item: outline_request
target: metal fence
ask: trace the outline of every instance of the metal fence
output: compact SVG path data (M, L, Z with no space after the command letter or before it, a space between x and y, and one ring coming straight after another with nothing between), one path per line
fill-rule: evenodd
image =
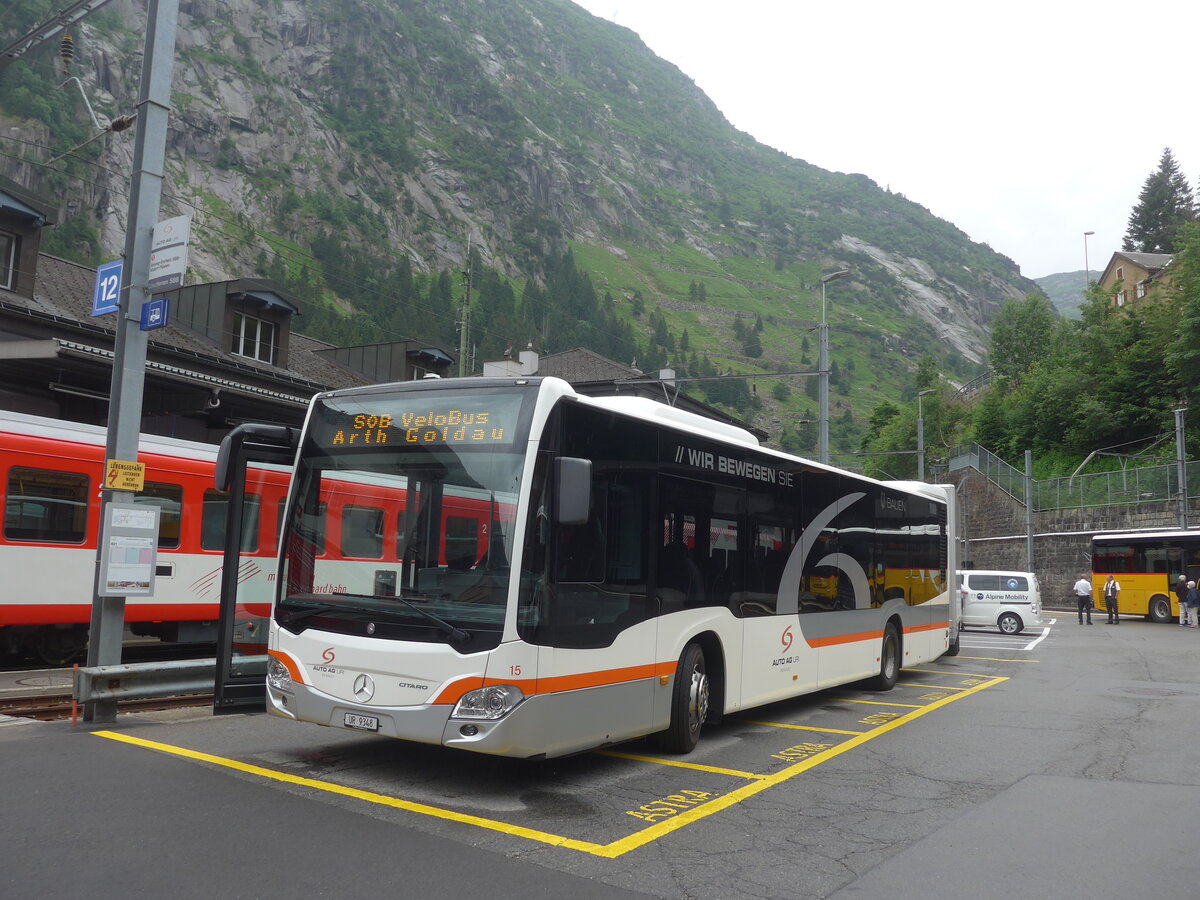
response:
M1177 500L1179 495L1178 473L1176 465L1170 464L1032 481L1033 509L1037 511L1110 506L1159 501L1164 502ZM1025 475L977 444L956 448L951 452L949 470L974 467L1000 488L1020 502L1025 503ZM1191 462L1186 465L1187 493L1189 497L1200 495L1200 462Z
M1020 502L1025 504L1025 477L1023 473L977 444L952 449L950 454L949 467L950 471L970 467L977 469L999 487Z

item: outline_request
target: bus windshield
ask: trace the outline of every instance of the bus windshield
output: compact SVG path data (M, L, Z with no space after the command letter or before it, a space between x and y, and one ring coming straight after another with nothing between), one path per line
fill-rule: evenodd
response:
M426 390L321 398L315 403L294 476L294 494L283 538L283 586L275 608L276 623L295 634L314 627L335 632L406 640L447 641L467 651L495 645L502 630L507 599L515 515L525 444L521 413L525 395L511 389L473 392Z

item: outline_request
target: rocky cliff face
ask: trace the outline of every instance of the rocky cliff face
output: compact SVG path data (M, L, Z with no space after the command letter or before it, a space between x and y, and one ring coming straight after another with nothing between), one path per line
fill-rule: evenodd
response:
M304 265L314 235L323 233L379 261L406 257L417 273L461 268L468 239L489 264L513 277L534 277L529 261L566 240L603 250L613 265L593 263L597 280L622 300L636 289L668 310L679 303L680 278L706 280L713 314L768 310L777 317L812 322L820 272L841 266L854 270L846 333L887 346L889 354L910 360L933 344L972 363L982 360L987 322L1004 301L1037 289L1011 263L902 197L882 190L864 177L830 173L763 147L733 128L684 74L651 54L631 32L595 18L564 0L182 0L162 216L193 213L192 264L197 280L260 275L264 260L280 256L288 266ZM79 30L77 72L102 117L130 112L137 92L146 9L141 1L118 0ZM107 138L98 168L72 192L70 214L90 215L99 223L106 257L123 247L132 140L128 133ZM768 365L796 367L790 338L768 348ZM54 144L43 125L29 120L1 124ZM9 173L36 179L36 172L8 164Z

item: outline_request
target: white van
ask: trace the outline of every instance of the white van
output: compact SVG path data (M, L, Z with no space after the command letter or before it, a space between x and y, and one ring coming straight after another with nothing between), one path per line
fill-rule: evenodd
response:
M1019 634L1027 627L1043 625L1040 615L1040 587L1035 573L985 570L964 570L959 572L959 594L962 600L961 626L996 627L1004 634Z

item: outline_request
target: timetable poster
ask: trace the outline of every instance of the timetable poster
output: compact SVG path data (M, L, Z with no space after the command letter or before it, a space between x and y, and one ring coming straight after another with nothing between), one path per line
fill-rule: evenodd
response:
M152 591L155 554L154 539L150 538L113 536L109 538L108 553L108 565L105 573L106 581L105 586L108 591L126 595L149 595Z

